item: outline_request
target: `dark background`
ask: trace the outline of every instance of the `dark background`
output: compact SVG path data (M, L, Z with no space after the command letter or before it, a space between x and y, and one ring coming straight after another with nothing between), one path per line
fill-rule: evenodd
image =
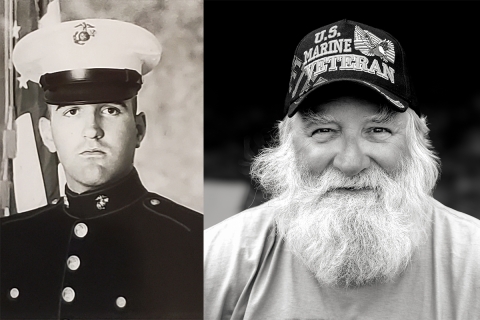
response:
M251 159L268 140L275 122L283 117L283 104L288 88L291 61L297 44L310 31L345 18L385 30L399 40L405 51L422 111L427 117L431 131L431 140L442 161L442 175L433 196L445 205L480 218L480 126L479 53L480 30L477 2L398 2L338 1L334 2L318 1L213 1L205 0L205 104L204 117L205 179L240 180L249 181L248 172ZM244 208L252 204L252 198L245 200ZM262 201L262 197L257 194L254 204Z

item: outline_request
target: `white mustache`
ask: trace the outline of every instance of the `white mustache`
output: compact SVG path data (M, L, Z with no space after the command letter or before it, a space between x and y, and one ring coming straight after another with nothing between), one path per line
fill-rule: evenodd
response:
M322 195L332 191L335 191L340 189L357 190L370 190L378 192L385 190L386 186L391 184L394 178L391 177L393 173L390 174L375 164L371 164L373 165L353 177L347 177L339 170L331 166L327 168L319 175L314 175L305 173L305 170L299 169L304 173L303 181L308 181L307 185L311 188L316 189L316 193Z

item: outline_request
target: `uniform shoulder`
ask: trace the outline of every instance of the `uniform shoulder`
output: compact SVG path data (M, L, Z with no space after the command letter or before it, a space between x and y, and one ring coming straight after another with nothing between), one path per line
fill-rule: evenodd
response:
M4 217L0 217L0 222L1 226L4 226L16 223L19 223L23 221L29 221L33 218L47 214L55 210L62 205L60 202L55 204L51 204L31 210L16 214Z
M151 212L156 214L161 217L169 219L179 224L189 231L194 230L203 230L203 216L201 213L177 203L172 200L154 193L147 193L143 199L143 206Z

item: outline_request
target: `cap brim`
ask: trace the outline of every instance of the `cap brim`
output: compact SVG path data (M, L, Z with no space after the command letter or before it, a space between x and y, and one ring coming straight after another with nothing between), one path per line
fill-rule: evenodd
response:
M372 84L362 80L347 78L337 79L327 81L319 84L297 99L292 102L289 107L287 113L288 117L292 117L299 109L303 100L310 94L315 91L319 90L319 88L324 88L330 84L341 82L350 82L357 83L362 86L379 94L388 104L391 108L398 112L405 112L410 105L406 100L401 98L385 89L376 85Z
M123 101L132 98L137 94L141 87L142 82L141 75L137 72L133 70L105 69L82 69L78 70L63 71L42 76L40 82L45 93L45 101L49 104L60 105L83 104L89 104L110 102Z
M117 102L127 100L135 96L140 88L140 84L134 85L123 83L74 83L72 84L54 88L45 91L45 99L46 103L56 105L94 104L98 103Z

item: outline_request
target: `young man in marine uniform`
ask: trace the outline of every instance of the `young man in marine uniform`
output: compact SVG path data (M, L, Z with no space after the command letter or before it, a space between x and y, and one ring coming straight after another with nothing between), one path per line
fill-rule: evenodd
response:
M142 184L133 163L134 154L145 134L145 114L137 114L136 97L142 83L142 76L152 70L160 59L161 47L154 35L144 29L129 23L104 19L90 19L83 21L71 21L36 31L23 38L15 47L13 58L16 69L23 77L41 84L49 110L48 118L42 118L39 125L44 143L51 152L56 152L64 168L66 179L65 197L56 204L1 219L1 246L0 319L7 319L134 319L202 319L203 294L202 240L203 220L201 214L158 195L148 192Z

